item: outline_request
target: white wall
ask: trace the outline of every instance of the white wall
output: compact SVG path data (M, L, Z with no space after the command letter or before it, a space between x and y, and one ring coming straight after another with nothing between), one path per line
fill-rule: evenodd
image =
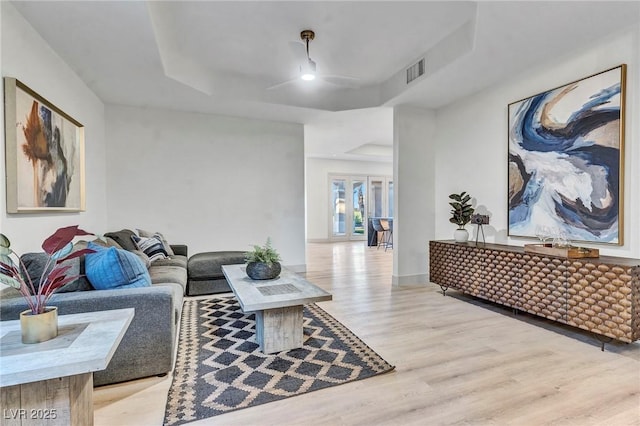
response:
M406 106L395 106L394 111L394 187L395 191L394 204L394 256L392 285L424 285L428 283L428 241L434 238L434 201L436 181L435 166L435 147L436 115L434 111L414 108Z
M518 245L534 242L528 239L507 238L507 104L624 63L628 65L627 82L624 202L624 245L620 247L600 245L601 253L629 257L640 257L640 102L640 26L635 26L568 56L556 58L555 63L543 65L526 73L437 111L436 214L436 239L451 239L455 228L449 221L448 193L466 191L475 198L476 202L491 214L491 226L486 231L488 241Z
M108 105L106 111L107 128L108 221L110 230L139 228L163 232L170 242L189 244L189 253L222 250L249 250L253 244L263 244L268 236L283 257L283 264L299 269L305 266L304 218L304 149L302 125L165 110Z
M2 147L0 153L0 230L12 240L12 247L16 252L39 251L43 240L59 227L78 224L86 230L98 233L104 232L106 224L106 203L104 121L104 105L95 95L24 19L9 2L1 1L0 5L1 15L1 68L3 77L15 77L84 125L85 129L86 199L86 212L76 213L30 214L17 214L7 215L6 210L6 194L4 146L4 131L2 131ZM0 114L2 125L4 130L4 114Z
M5 149L4 114L4 102L0 102L0 124L2 125L2 129L0 129L0 166L2 169L3 173L0 173L0 211L6 211L6 177L4 172L5 156ZM4 25L0 26L0 70L2 70L2 29ZM0 214L0 233L4 228L5 214ZM3 15L3 8L0 3L0 24L2 23Z
M330 210L329 203L329 174L369 176L392 176L393 172L392 163L356 161L337 160L314 158L307 158L305 170L306 192L306 223L307 241L314 242L328 242L330 237L329 214Z

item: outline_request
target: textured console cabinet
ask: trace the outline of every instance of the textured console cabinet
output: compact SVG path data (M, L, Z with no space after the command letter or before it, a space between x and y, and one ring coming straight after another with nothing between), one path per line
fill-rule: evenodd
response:
M430 280L444 289L453 288L464 293L560 322L625 342L630 342L640 339L640 259L623 258L606 256L584 259L569 259L524 252L523 247L493 244L457 243L453 241L430 241L429 249L430 263Z

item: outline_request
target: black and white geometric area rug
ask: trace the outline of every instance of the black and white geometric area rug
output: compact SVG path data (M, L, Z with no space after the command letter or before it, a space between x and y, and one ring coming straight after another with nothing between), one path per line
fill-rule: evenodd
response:
M269 355L262 354L256 342L254 314L243 314L235 298L217 298L205 299L188 299L184 303L176 364L166 407L164 425L178 425L293 396L370 377L395 369L343 325L315 304L306 305L303 312L304 324L304 347Z

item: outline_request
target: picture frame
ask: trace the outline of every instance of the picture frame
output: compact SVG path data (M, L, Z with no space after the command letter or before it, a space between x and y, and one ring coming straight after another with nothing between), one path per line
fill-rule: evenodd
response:
M5 152L7 213L79 212L85 210L84 126L14 77L4 77L5 111Z
M508 235L515 237L539 237L544 232L548 238L558 238L564 241L623 245L625 91L626 87L626 63L509 104L508 109Z

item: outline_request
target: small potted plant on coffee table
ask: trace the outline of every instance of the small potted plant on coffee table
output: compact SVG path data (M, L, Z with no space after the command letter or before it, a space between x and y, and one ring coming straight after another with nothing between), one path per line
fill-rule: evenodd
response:
M246 272L249 277L254 280L265 280L277 278L281 271L280 256L276 250L272 247L270 238L267 238L266 244L262 246L254 245L254 250L245 253L245 260L247 263Z

